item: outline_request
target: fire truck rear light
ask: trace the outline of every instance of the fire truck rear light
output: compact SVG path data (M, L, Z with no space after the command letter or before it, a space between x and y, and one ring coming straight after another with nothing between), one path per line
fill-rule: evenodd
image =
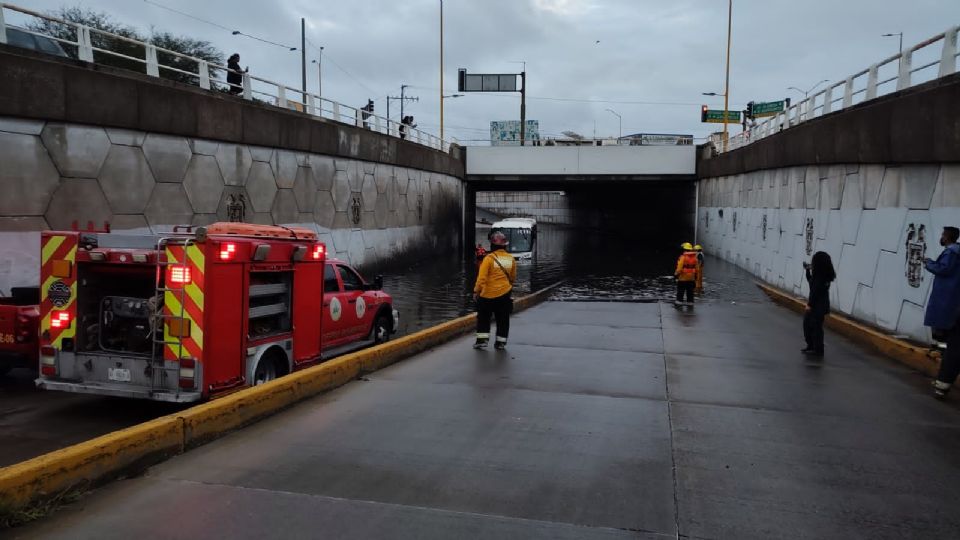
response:
M102 252L92 251L89 254L90 259L93 261L104 261L106 258L106 254Z
M70 278L72 274L72 262L65 260L54 260L52 264L51 271L52 275L56 277L66 278Z
M185 358L180 360L179 375L179 384L180 388L191 389L195 387L195 383L196 361L192 358Z
M185 285L191 283L192 279L190 267L185 265L172 265L168 267L167 274L168 281L173 284Z
M45 376L56 376L57 371L55 366L51 366L43 365L41 368L41 374Z
M41 354L44 358L44 364L53 364L53 358L55 355L55 349L51 346L43 346L40 350ZM47 361L49 358L49 362Z
M312 257L315 261L321 259L323 255L326 247L322 244L316 244L312 253Z
M133 261L139 263L143 263L147 262L147 255L143 253L134 253L132 256Z
M42 374L48 376L56 376L57 372L55 350L53 347L45 346L40 349L41 353L40 362L40 369Z
M63 329L69 327L70 323L71 316L69 312L65 311L52 311L51 314L51 319L50 324L51 328Z
M219 256L220 260L227 261L232 260L235 258L237 247L235 243L228 243L220 243L220 249Z

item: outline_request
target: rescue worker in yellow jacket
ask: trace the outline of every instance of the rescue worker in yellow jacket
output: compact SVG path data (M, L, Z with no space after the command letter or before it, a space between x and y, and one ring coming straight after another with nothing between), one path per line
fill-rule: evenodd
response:
M703 249L701 245L698 244L694 246L694 251L696 252L699 265L700 265L700 270L698 273L696 282L695 291L698 295L702 295L703 291L703 276L704 258Z
M496 336L495 349L500 350L505 349L509 332L509 319L513 306L511 294L517 271L515 258L505 250L508 243L505 235L501 232L494 232L490 237L491 249L481 262L474 289L474 296L477 306L477 324L475 349L485 349L490 337L491 315L496 319Z
M685 251L678 259L675 271L675 275L677 282L677 290L676 301L677 305L693 305L694 301L694 289L700 277L701 268L697 255L689 241L680 246ZM684 302L684 294L686 297L686 302Z

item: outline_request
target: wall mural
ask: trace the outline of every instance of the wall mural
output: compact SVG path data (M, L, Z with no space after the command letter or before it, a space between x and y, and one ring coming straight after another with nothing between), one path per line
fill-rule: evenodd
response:
M245 218L246 200L243 194L233 195L235 194L229 194L227 201L227 209L228 221L233 222L243 222Z
M806 254L810 256L813 252L814 234L814 218L806 218L805 235L805 242Z
M359 224L361 220L362 210L362 198L358 196L353 198L352 202L351 207L352 220L354 224Z
M925 236L926 233L924 224L917 225L910 223L907 228L906 243L906 270L905 274L909 285L915 288L919 288L923 280L923 261L926 256L926 252L927 246Z
M763 213L761 223L762 240L766 242L767 236L767 215Z
M733 232L736 233L737 229L738 221L737 217L738 217L736 210L733 214L732 220L732 224Z

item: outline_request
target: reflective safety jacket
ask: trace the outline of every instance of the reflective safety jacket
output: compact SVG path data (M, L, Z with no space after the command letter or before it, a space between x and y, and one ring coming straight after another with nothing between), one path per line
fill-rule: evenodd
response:
M485 298L490 299L502 296L511 291L516 277L516 263L514 257L503 249L498 249L486 255L480 265L475 285L474 292Z
M678 259L675 273L675 277L680 281L697 281L701 271L701 267L696 252L688 251L683 253Z

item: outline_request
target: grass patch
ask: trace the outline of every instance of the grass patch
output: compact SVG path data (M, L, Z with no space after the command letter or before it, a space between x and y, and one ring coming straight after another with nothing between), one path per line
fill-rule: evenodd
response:
M87 491L87 482L80 485L72 487L53 496L36 501L25 507L13 508L0 504L0 530L24 525L47 516L60 507L74 503Z

